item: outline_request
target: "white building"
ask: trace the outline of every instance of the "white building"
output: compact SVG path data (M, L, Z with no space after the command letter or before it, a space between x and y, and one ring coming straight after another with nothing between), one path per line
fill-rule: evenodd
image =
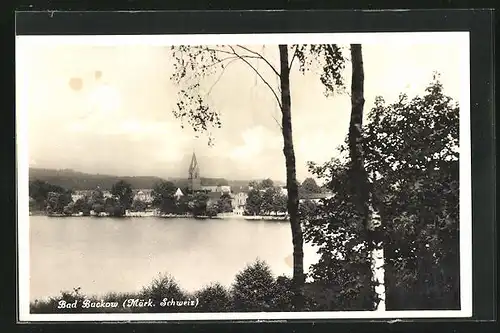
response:
M151 203L153 201L152 194L152 189L141 189L136 192L134 196L134 200L137 200L142 201L147 203Z
M240 212L242 214L245 208L247 197L248 199L248 194L245 192L239 192L231 195L232 200L232 204L233 210L235 213Z
M174 195L178 201L179 198L180 200L180 197L184 196L184 195L180 188L178 188Z
M228 193L232 192L231 191L231 187L226 185L220 186L222 185L214 186L206 186L202 185L201 188L201 190L209 192Z

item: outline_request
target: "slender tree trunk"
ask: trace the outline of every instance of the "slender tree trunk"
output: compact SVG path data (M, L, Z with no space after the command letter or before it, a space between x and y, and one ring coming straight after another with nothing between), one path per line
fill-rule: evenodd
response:
M351 178L357 211L362 214L363 226L366 230L368 226L369 211L368 206L368 192L367 175L364 166L362 139L362 126L364 101L364 74L361 44L351 44L352 79L351 86L351 116L348 137L348 141L351 164Z
M371 196L371 191L368 179L368 175L364 166L364 158L362 138L363 110L365 101L364 96L364 73L362 53L362 48L360 44L351 44L352 79L351 86L351 102L352 106L348 140L351 163L351 177L356 206L358 211L362 217L363 230L367 244L367 254L371 263L371 267L367 267L365 274L365 293L366 302L363 307L369 308L373 308L373 298L376 292L372 283L378 284L382 284L378 297L383 299L385 296L385 291L383 291L383 268L380 267L382 260L382 267L384 259L383 251L380 247L380 232L378 228L380 220L378 213L374 208ZM385 308L385 299L381 303Z
M291 112L290 82L289 79L288 45L279 45L280 61L280 77L282 112L282 131L284 142L284 147L283 152L285 157L286 163L288 201L287 206L289 215L292 234L293 250L293 285L294 299L293 303L295 310L301 310L304 304L303 287L305 280L303 262L304 253L303 252L303 234L300 220L298 214L298 186L296 178L296 166L293 142Z

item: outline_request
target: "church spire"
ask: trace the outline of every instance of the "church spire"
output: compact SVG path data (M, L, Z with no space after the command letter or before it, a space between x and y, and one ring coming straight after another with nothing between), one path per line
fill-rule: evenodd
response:
M199 167L195 153L193 151L193 153L189 169L188 179L189 179L188 185L189 189L193 192L200 191L201 189L201 181Z
M198 164L194 150L192 156L192 157L189 169L189 174L191 175L198 170L199 170Z

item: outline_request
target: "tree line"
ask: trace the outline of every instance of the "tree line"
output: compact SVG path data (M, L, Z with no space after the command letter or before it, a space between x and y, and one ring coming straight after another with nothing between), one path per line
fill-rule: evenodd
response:
M215 202L211 201L207 193L191 193L185 188L182 196L176 197L177 188L173 182L167 181L160 181L153 186L151 203L144 201L139 198L134 198L132 185L121 179L111 186L110 197L105 197L103 190L98 187L74 201L72 197L73 191L41 180L34 180L29 183L30 205L30 211L43 211L49 214L71 215L80 213L84 216L90 216L92 211L96 215L103 213L115 217L125 216L127 210L138 212L143 212L150 208L156 208L163 214L172 214L213 217L220 213L232 212L232 200L229 194L223 193Z
M292 299L293 294L290 292L291 280L288 276L275 276L267 262L256 260L237 273L231 285L225 286L217 282L213 282L195 291L186 291L174 277L166 273L160 274L138 292L110 293L103 295L85 295L80 288L75 288L71 291L61 291L60 295L41 300L36 300L30 303L30 313L60 313L59 304L62 300L70 305L78 301L79 307L64 309L68 313L113 313L122 312L126 313L149 312L157 313L188 312L200 312L204 313L227 312L289 311L293 310ZM332 309L331 304L324 303L326 299L323 291L306 284L305 297L305 310L310 311L324 311L328 305ZM155 307L130 307L82 306L86 300L95 304L111 303L122 304L128 299L151 299ZM195 307L181 303L185 300L196 300L200 303ZM343 310L343 305L340 300L335 303L333 310ZM181 305L165 303L172 299L180 301Z
M249 182L249 188L248 195L245 206L245 215L254 216L261 216L285 214L288 210L287 204L288 200L287 194L283 192L281 187L275 186L273 181L270 179L265 179L260 182L255 181ZM304 180L302 184L299 185L299 199L313 194L325 193L325 189L320 187L313 178L308 177ZM299 205L299 211L306 211L316 204L310 200L306 200Z
M131 184L121 179L111 186L110 197L105 197L103 189L98 187L73 202L72 195L74 191L40 180L30 181L30 196L33 200L30 204L30 210L44 211L50 214L72 215L80 213L85 216L89 216L92 211L97 215L104 213L110 216L117 217L124 216L127 210L135 212L143 212L150 208L157 208L161 214L171 214L213 217L221 213L228 213L233 211L232 199L230 193L221 193L219 199L211 200L206 192L190 193L186 186L182 191L184 195L177 197L176 192L178 188L173 182L163 180L154 184L152 191L152 202L150 203L134 197ZM283 214L287 212L287 196L282 192L281 187L275 185L271 178L260 181L252 181L248 183L249 191L245 206L245 215L257 215L264 216L274 214ZM300 187L303 194L320 193L324 191L317 184L313 178L306 178ZM310 207L313 203L307 202Z

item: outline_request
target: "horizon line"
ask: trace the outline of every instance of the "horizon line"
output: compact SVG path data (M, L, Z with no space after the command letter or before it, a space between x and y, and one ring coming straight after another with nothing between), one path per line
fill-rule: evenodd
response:
M59 168L39 167L30 165L28 169L34 169L56 171L70 171L87 175L93 175L113 177L119 178L121 177L132 178L136 177L137 178L151 177L158 178L166 180L171 179L188 179L188 177L178 176L168 176L168 177L152 175L120 175L105 173L95 173L83 171L78 170L70 168ZM229 181L254 181L261 180L270 179L276 182L286 183L286 181L278 179L274 179L269 177L262 177L242 179L238 178L213 177L204 176L200 176L200 178L211 179L221 179Z

